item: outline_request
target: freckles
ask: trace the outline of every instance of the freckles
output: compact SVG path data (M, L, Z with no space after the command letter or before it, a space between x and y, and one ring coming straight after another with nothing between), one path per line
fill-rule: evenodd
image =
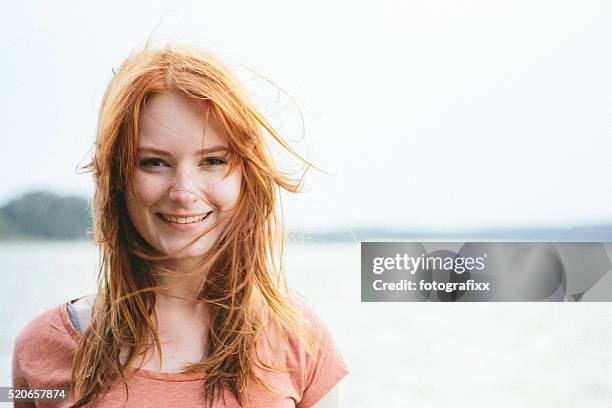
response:
M239 174L233 173L226 178L213 185L211 185L208 191L212 200L218 205L221 210L229 210L237 200L240 193L241 183L241 178Z
M167 189L167 183L163 178L157 177L151 177L150 175L140 172L136 172L134 179L134 189L137 198L142 205L145 206L153 205L160 200Z

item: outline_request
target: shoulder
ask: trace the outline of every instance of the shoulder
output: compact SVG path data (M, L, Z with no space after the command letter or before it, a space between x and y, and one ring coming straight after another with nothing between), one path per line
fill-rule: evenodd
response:
M347 375L349 371L328 327L315 311L314 307L305 299L298 295L292 294L289 298L290 302L303 318L306 325L301 333L288 332L289 348L288 352L292 355L288 360L298 364L298 369L293 372L294 382L299 385L301 397L297 407L311 407L329 393L343 377ZM310 350L307 344L306 333L310 333L310 337L313 342L314 349Z
M306 336L309 334L317 353L325 352L325 348L334 347L332 335L328 327L322 318L317 313L314 306L310 304L308 300L296 294L292 294L289 298L289 302L303 319L301 329L299 333L293 332L288 332L289 339L295 344L298 345L301 351L306 345Z
M56 346L62 342L75 343L68 330L67 321L66 303L62 303L51 308L41 313L32 319L18 334L15 341L15 350L25 354L36 353L46 349L50 346Z
M66 310L66 303L61 303L41 313L32 319L18 334L15 340L13 355L13 381L16 385L26 385L32 387L64 382L66 375L66 370L70 370L73 355L77 342L75 338L76 332L70 333L68 318Z

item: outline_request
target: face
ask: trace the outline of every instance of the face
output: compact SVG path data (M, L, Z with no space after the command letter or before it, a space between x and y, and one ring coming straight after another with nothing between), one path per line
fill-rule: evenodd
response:
M182 260L200 258L211 246L221 231L223 224L211 230L189 246L190 242L210 229L223 215L227 216L238 198L241 184L241 174L237 169L229 173L227 137L221 127L209 116L206 128L204 122L204 109L182 94L170 92L148 98L139 118L139 133L137 167L134 173L134 191L127 191L126 200L129 217L136 229L150 245L175 259Z

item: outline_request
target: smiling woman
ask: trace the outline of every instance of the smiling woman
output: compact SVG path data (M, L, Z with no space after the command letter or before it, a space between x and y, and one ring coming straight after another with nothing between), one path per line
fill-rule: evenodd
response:
M146 406L285 407L337 406L337 383L349 372L324 324L298 295L288 291L278 254L282 252L282 230L275 213L279 187L291 192L299 191L300 181L291 179L274 166L265 142L265 135L301 159L248 102L230 74L210 55L196 49L169 45L158 49L148 46L130 55L113 76L102 101L94 160L87 167L93 171L96 187L93 204L94 234L102 256L97 295L69 301L37 316L16 339L13 363L14 387L70 388L70 397L55 406L139 407ZM35 406L25 402L15 406Z
M228 166L229 154L228 136L213 115L206 115L209 109L194 102L179 92L166 92L148 99L139 122L138 163L134 173L133 191L128 191L126 201L128 213L133 224L143 238L154 247L184 262L196 258L206 252L218 237L224 225L220 224L213 229L206 231L232 209L240 194L242 175L239 169ZM195 243L188 245L198 235L202 235Z

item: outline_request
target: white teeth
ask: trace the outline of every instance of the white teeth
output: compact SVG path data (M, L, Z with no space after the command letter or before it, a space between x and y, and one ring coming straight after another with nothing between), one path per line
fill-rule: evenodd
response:
M192 217L182 218L178 218L170 215L162 214L161 214L164 219L171 222L183 224L191 223L200 221L207 217L208 213L201 215Z

